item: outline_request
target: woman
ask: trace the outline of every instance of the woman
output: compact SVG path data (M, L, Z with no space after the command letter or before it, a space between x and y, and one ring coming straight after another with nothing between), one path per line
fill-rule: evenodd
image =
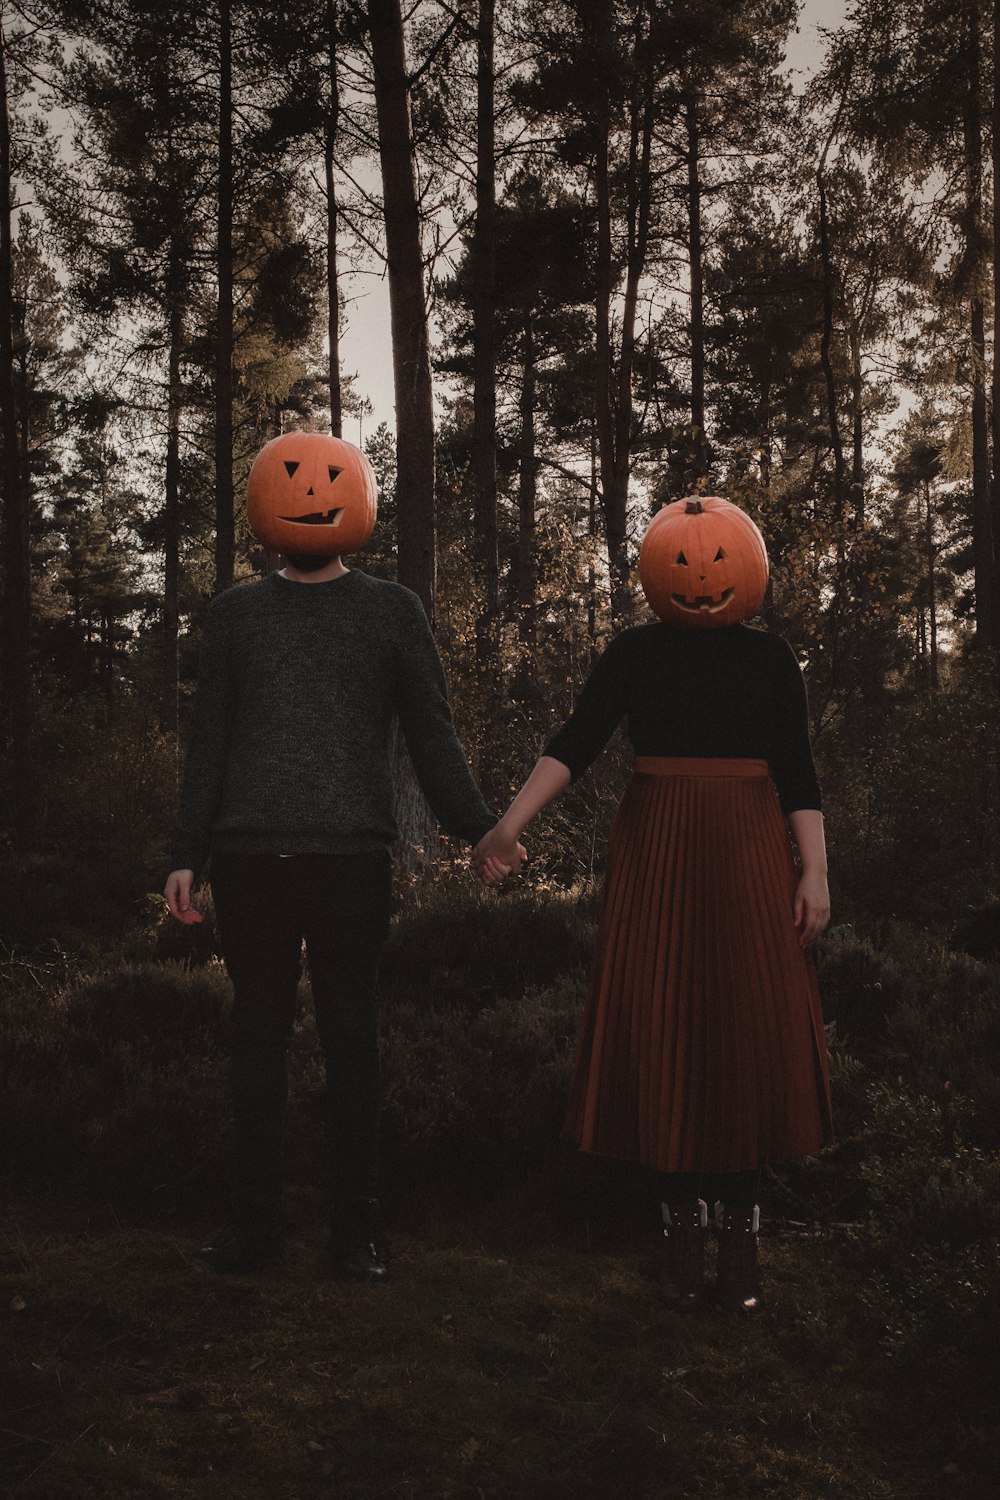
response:
M634 774L618 809L609 841L606 891L565 1130L587 1152L643 1162L663 1174L666 1299L678 1307L701 1300L708 1195L717 1199L718 1294L724 1306L752 1313L762 1299L756 1253L758 1184L763 1166L812 1153L833 1139L820 999L808 947L830 920L821 801L809 744L806 695L798 662L784 640L741 623L759 609L768 578L761 534L742 510L714 497L673 503L657 515L644 538L639 575L659 621L622 632L598 660L570 719L549 744L506 814L473 851L478 871L488 885L503 879L525 857L517 839L532 818L590 765L624 716L635 754ZM796 870L788 829L799 850Z

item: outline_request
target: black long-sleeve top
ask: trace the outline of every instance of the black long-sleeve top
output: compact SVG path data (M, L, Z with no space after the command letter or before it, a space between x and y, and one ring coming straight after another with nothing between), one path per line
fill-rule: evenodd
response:
M569 720L547 745L543 753L563 762L576 780L596 758L622 719L627 716L629 738L637 756L761 759L768 761L784 812L821 808L821 796L810 747L806 692L801 670L790 646L780 637L740 624L714 631L685 631L659 622L629 629L613 639L593 669Z

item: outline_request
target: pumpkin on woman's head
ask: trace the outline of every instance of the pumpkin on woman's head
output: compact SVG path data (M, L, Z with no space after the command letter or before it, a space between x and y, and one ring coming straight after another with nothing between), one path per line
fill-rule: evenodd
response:
M768 562L764 540L757 526L739 507L719 497L694 497L670 503L658 512L647 529L641 545L639 564L640 581L651 608L662 620L686 629L716 629L747 619L757 612L764 598L768 579Z
M370 538L377 516L377 485L370 463L360 450L341 439L326 434L291 431L271 440L258 454L251 469L247 486L247 510L249 523L257 539L274 552L329 557L355 552Z

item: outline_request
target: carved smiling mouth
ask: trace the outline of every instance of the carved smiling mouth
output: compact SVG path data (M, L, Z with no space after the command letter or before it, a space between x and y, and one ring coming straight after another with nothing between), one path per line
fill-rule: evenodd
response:
M344 508L332 508L324 512L316 512L292 517L282 516L278 519L296 524L338 526Z
M710 612L716 612L724 608L734 594L734 588L727 588L718 599L711 595L704 595L698 596L692 601L682 594L675 593L672 595L673 601L685 610L694 611L706 610Z

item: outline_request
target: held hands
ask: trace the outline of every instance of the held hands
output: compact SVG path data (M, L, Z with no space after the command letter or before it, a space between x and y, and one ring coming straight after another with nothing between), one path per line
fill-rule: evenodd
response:
M190 895L196 872L189 869L175 870L168 876L164 890L164 894L171 915L186 926L203 922L203 916L190 905Z
M512 873L519 873L528 856L525 848L498 823L495 827L482 838L472 851L472 861L476 873L484 884L490 886L498 885Z
M794 899L794 922L799 931L800 948L808 948L827 926L830 918L830 899L826 874L804 872L799 880Z

